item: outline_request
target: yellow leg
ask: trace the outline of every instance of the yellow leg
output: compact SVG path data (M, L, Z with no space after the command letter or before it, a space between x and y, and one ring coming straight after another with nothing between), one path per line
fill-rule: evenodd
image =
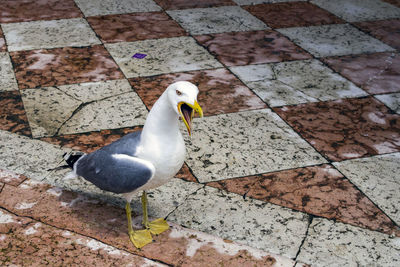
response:
M147 228L145 229L149 229L152 234L156 234L157 235L169 229L169 225L168 224L163 217L155 220L151 222L148 221L147 202L147 194L144 190L141 198L142 202L143 214L143 225Z
M131 212L130 204L128 201L126 204L126 211L128 222L128 231L131 242L138 248L141 248L146 245L152 242L152 237L150 231L147 229L134 231L132 227L132 223Z

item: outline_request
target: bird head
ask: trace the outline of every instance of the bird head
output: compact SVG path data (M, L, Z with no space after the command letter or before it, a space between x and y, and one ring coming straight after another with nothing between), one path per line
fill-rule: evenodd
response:
M196 111L200 117L203 117L203 112L200 106L197 101L197 96L199 91L197 87L193 84L189 82L185 81L180 81L170 85L167 89L168 91L168 97L171 104L174 109L177 113L182 119L187 129L189 135L191 135L191 124Z

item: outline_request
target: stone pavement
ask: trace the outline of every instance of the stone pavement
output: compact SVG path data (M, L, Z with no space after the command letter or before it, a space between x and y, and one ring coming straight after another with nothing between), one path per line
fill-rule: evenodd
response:
M252 0L209 0L197 1L175 0L14 0L1 2L0 18L0 266L280 266L400 266L400 55L400 0L314 0L310 1ZM134 248L128 238L123 199L119 196L101 191L82 179L64 179L62 153L73 150L90 152L142 127L149 109L167 86L177 80L187 80L197 84L200 90L199 101L206 117L194 121L192 139L186 137L188 155L183 168L170 183L149 192L149 216L166 217L171 226L170 230L156 237L153 243L140 250ZM138 197L132 205L136 215L134 223L139 227L142 213ZM135 53L147 55L142 58Z

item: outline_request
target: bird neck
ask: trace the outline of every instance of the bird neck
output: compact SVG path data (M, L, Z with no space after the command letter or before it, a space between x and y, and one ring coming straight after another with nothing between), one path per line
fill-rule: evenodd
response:
M166 139L171 142L175 137L180 136L179 123L179 116L176 112L171 106L168 100L168 96L166 91L156 102L153 106L147 117L142 133L141 137L141 141L143 145L153 145L151 144L156 136L158 140L159 139Z

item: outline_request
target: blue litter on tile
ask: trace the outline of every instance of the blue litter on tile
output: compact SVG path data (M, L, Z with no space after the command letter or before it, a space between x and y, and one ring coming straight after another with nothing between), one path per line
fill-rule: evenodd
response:
M131 57L133 58L142 59L146 57L148 55L140 53L136 53Z

